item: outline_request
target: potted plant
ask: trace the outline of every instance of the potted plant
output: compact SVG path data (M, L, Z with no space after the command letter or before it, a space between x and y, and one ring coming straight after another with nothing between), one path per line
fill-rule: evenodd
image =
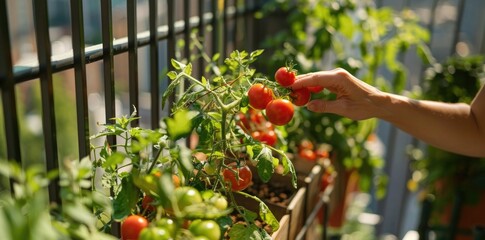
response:
M475 158L452 153L426 145L424 149L414 148L410 151L410 156L414 160L412 166L413 174L407 185L412 190L422 189L424 196L433 196L431 218L425 220L430 226L445 226L445 230L436 232L439 236L451 236L458 232L457 228L470 232L474 225L483 224L485 220L474 213L483 211L485 198L484 193L485 185L483 179L485 171L485 159ZM473 97L483 84L485 79L483 56L472 56L468 57L452 57L442 64L436 64L427 70L423 90L422 99L455 103L459 102L470 103Z

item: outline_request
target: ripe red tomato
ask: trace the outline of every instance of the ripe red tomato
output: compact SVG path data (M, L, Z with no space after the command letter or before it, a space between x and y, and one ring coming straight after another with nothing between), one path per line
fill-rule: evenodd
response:
M263 110L261 109L265 109L267 104L273 99L273 91L269 88L263 85L263 84L258 83L253 85L252 85L248 92L249 103L253 108Z
M312 150L314 149L314 145L313 145L312 141L311 141L307 139L303 139L298 146L299 151L303 150L304 149L308 149Z
M275 145L277 141L277 136L275 132L272 130L268 130L270 131L264 132L262 133L259 140L260 141L270 146L275 146Z
M303 149L299 152L299 156L304 159L307 160L311 161L315 161L317 157L316 153L312 150L308 149Z
M127 217L122 224L121 229L121 234L122 240L137 240L139 236L141 231L148 226L148 222L147 219L141 216L135 215L130 215L132 216Z
M156 209L154 205L152 205L154 199L150 196L149 195L145 195L142 200L142 209L147 211L150 212L154 212Z
M294 113L294 109L293 105L290 101L283 99L275 99L268 104L266 110L266 115L268 119L272 124L280 126L284 125L291 121L292 118Z
M241 112L239 113L238 114L238 119L237 123L244 131L248 131L250 129L250 125L248 120L245 114Z
M311 94L308 88L300 88L302 89L295 90L290 93L290 96L294 105L299 106L303 106L309 102L311 97Z
M252 180L252 173L248 166L243 166L238 168L236 164L235 163L230 165L230 169L228 168L224 169L223 174L223 175L225 182L230 182L232 190L235 191L240 191L245 189L248 187ZM237 178L237 174L238 176L240 178Z
M290 86L291 85L295 82L296 78L296 76L295 72L290 69L286 67L281 67L276 71L275 75L275 79L281 86L286 87Z
M251 137L256 140L259 141L261 141L261 132L259 131L254 131L251 133Z
M311 87L307 87L311 93L316 93L320 92L325 88L321 86L309 86Z

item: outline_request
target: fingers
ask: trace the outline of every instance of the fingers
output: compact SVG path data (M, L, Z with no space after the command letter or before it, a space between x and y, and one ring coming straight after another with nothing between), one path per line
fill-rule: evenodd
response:
M306 106L308 110L318 113L337 113L338 107L339 103L340 104L339 100L330 101L320 100L313 100L308 103L307 104Z
M299 89L304 87L319 86L327 87L332 85L335 79L335 71L319 71L321 72L316 72L299 75L298 74L297 79L295 82L291 87L293 89Z

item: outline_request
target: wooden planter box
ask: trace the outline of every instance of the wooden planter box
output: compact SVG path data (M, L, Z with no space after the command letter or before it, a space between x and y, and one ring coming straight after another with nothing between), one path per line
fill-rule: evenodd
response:
M303 182L298 181L298 188L296 189L291 186L291 176L283 176L275 173L268 184L270 187L275 184L287 186L289 189L293 190L291 196L289 196L289 202L287 206L283 206L280 204L276 204L266 200L262 199L280 222L280 229L272 235L274 239L279 239L283 240L290 239L295 239L296 236L302 228L305 220L306 189ZM251 211L259 212L259 203L252 199L243 196L239 194L235 194L235 198L239 205L244 207ZM253 181L259 181L257 174L253 174ZM256 173L256 168L252 170ZM283 219L287 216L288 219Z

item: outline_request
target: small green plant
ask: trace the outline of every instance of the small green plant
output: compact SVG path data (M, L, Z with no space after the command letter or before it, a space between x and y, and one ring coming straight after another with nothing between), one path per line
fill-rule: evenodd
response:
M58 175L58 171L45 173L41 166L33 165L24 170L18 164L0 161L0 177L10 178L13 183L13 192L1 192L0 198L0 238L7 240L23 239L27 240L74 239L95 239L106 240L117 239L112 236L104 233L98 228L96 214L91 211L95 206L110 211L110 200L97 192L90 192L92 167L89 158L85 158L80 161L64 161L60 173L61 196L63 200L62 206L53 205L49 206L45 189L51 180Z

